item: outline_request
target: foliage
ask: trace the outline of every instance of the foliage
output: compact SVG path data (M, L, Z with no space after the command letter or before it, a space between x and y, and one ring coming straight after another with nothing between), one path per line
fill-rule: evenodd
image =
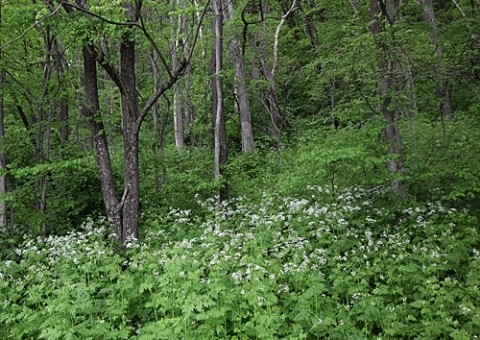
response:
M128 243L126 252L114 253L104 222L87 222L82 230L65 236L34 240L28 238L16 251L19 261L5 261L0 264L1 284L0 335L4 338L105 338L109 339L252 338L272 339L279 338L303 339L316 338L441 338L466 339L480 333L480 294L476 285L480 277L478 231L478 220L466 212L446 207L441 202L380 208L377 202L387 193L381 187L368 190L357 186L332 193L330 187L312 186L305 190L309 195L295 197L264 195L260 202L237 197L217 210L213 200L201 201L204 215L195 215L188 211L175 209L151 224L143 241Z
M155 55L152 40L169 63L174 40L179 56L186 56L203 1L167 5L144 0L142 20L151 42L140 29L111 23L125 21L124 1L89 0L90 14L46 7L49 1L1 1L0 72L6 76L1 91L5 114L5 135L0 152L6 154L7 193L0 197L7 205L8 225L0 231L0 339L94 339L207 339L218 338L299 339L426 338L476 339L480 333L480 254L478 219L480 215L479 148L479 68L478 6L474 1L438 2L435 6L439 42L435 45L420 2L401 2L394 23L386 23L376 38L388 51L386 59L394 89L388 92L400 129L402 153L388 156L384 130L387 125L380 104L387 102L379 94L379 46L371 32L372 19L368 2L298 1L294 12L286 17L278 38L278 62L274 78L277 100L285 125L279 138L272 138L267 96L272 87L261 64L272 65L275 33L281 18L292 3L286 1L265 3L264 22L255 1L236 1L234 17L225 26L225 48L232 37L239 39L245 64L256 152L241 154L240 123L233 68L226 52L224 78L229 158L222 181L229 186L230 199L218 207L213 197L219 184L213 180L212 62L211 57L212 31L205 23L187 72L178 83L193 120L186 127L186 146L182 151L173 147L172 94L166 92L156 106L156 114L147 116L140 132L141 238L120 246L112 240L108 223L104 219L90 220L104 210L89 130L78 109L83 105L81 46L95 43L100 57L117 66L119 42L131 30L136 42L137 87L140 107L151 96L155 80L161 83L167 74L152 71ZM119 113L121 93L103 72L99 72L100 109L119 195L123 174L122 118ZM389 157L402 157L405 166L399 177L405 188L405 197L393 197L386 187L391 179L386 167ZM60 101L68 103L70 140L60 140ZM440 84L448 89L454 118L440 117ZM56 46L63 59L61 73L51 47ZM46 234L36 239L42 222L47 224ZM42 199L47 203L43 212L38 208ZM246 29L243 19L252 21Z
M459 115L454 121L442 122L431 122L421 118L405 122L403 131L408 182L410 186L410 193L419 199L436 199L443 198L452 201L458 206L467 207L478 212L478 200L480 189L477 173L480 166L478 158L474 156L473 150L478 149L478 139L475 132L479 130L478 121Z

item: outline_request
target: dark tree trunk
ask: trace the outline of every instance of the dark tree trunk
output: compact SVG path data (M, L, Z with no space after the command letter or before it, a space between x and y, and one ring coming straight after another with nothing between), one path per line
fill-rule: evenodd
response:
M120 49L120 78L123 88L121 99L123 126L124 166L124 198L122 199L123 209L123 232L121 236L122 244L133 238L138 239L139 198L139 188L138 135L139 129L137 125L139 117L138 100L136 89L135 50L135 42L127 33L123 38Z
M119 242L125 245L129 240L138 239L139 231L138 225L139 213L139 163L138 159L139 145L139 133L142 122L150 110L161 96L176 83L188 64L185 59L178 62L178 67L171 69L164 63L165 70L168 74L168 78L160 85L156 84L157 89L146 101L142 110L140 112L136 84L137 79L135 65L136 59L134 25L127 24L128 28L123 34L120 49L120 67L119 71L108 61L104 53L96 53L98 46L87 46L83 49L85 74L84 81L87 105L83 105L82 110L84 114L88 119L92 131L96 158L100 174L102 193L109 221L114 225ZM121 99L123 148L124 158L124 191L120 201L115 190L107 140L99 108L96 62L100 65L119 89ZM128 2L123 3L129 23L136 22L141 22L139 12L142 6L142 1L136 1L134 5ZM157 46L146 30L142 30L144 34L158 53L158 57L164 62L165 58L160 54ZM66 2L62 4L67 12L74 11ZM78 5L85 7L85 2Z
M92 137L96 160L99 171L101 189L108 219L115 229L117 236L122 235L123 228L120 210L120 205L115 188L107 139L104 128L102 118L99 111L100 108L99 103L97 79L96 58L96 54L93 46L87 46L83 48L84 76L85 104L81 106L83 115L87 118L92 133Z

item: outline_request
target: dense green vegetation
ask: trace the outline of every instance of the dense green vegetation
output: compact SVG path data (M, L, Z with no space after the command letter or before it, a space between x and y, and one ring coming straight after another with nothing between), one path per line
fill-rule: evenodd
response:
M480 7L476 1L318 1L245 1L223 2L222 15L214 15L223 1L56 1L0 0L0 339L477 339L480 334L480 156L480 99L479 46ZM223 40L224 64L211 48ZM242 85L249 103L247 120L243 115ZM226 141L219 138L222 102ZM253 145L249 147L244 124L251 123ZM228 159L218 161L217 147L228 149ZM150 107L158 87L169 83ZM138 141L138 166L133 152ZM243 61L244 75L238 72Z
M239 196L216 210L214 200L200 201L197 211L174 209L145 221L147 232L142 242L127 244L128 253L116 253L108 240L109 228L101 221L88 221L76 232L35 240L27 239L16 251L16 259L1 263L2 337L9 338L195 339L227 338L290 339L325 338L437 338L470 339L480 331L478 279L480 275L480 255L478 249L478 220L463 211L447 207L440 201L417 204L412 202L388 208L383 201L389 201L387 190L356 187L341 190L327 186L307 186L303 196L292 197L265 193L258 201Z

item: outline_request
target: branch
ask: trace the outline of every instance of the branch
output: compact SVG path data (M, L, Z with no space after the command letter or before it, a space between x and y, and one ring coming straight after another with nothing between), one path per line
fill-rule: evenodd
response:
M118 205L118 209L119 211L123 209L126 199L127 198L129 189L127 188L126 187L122 196L122 198Z
M5 47L21 39L30 31L40 24L54 15L62 8L62 5L57 6L54 11L42 18L34 23L28 28L20 35L13 39L0 46L0 50L1 50Z
M170 68L167 63L166 60L155 42L151 36L146 29L143 18L143 17L139 12L140 25L137 26L141 29L141 30L147 39L152 45L156 52L169 76L169 77L173 77L172 76Z
M465 13L462 9L457 2L458 1L453 0L452 1L460 12L462 16L462 17L466 17L466 14Z
M24 126L27 131L30 131L30 127L31 127L27 117L24 112L23 108L21 106L17 104L16 106L17 112L19 115L22 122Z
M111 79L119 89L121 93L121 94L125 94L126 92L120 77L119 73L115 67L105 59L105 57L103 53L99 53L98 51L93 51L95 52L96 60L99 64L105 71ZM91 45L87 47L95 50L94 46Z
M172 76L165 80L159 88L152 95L147 102L142 110L137 123L137 133L140 129L141 123L142 123L149 111L157 101L159 97L163 95L166 91L174 85L178 79L182 74L186 68L188 64L185 59L180 62L178 67L173 71Z
M272 76L276 75L275 74L275 72L278 62L278 43L281 26L282 26L284 22L292 12L296 10L295 6L296 4L296 0L294 0L291 7L290 8L281 18L280 22L276 29L274 37L274 44L273 59L272 72Z
M93 17L97 18L109 24L120 26L136 27L141 28L139 24L135 22L119 22L112 20L111 20L100 15L94 13L90 11L85 8L64 1L60 1L63 6L67 6L78 10Z
M195 49L196 43L197 43L200 32L204 17L206 13L208 8L209 8L210 0L207 0L207 2L198 20L198 25L195 34L191 49L190 48L190 52L186 60L187 65L189 65Z
M137 131L139 130L142 123L149 111L161 96L169 89L175 84L178 79L183 73L187 67L190 63L196 44L198 40L199 34L203 20L209 6L210 0L207 0L207 2L200 17L198 25L195 34L191 49L187 58L181 61L176 69L172 72L168 68L169 74L169 78L154 92L145 105L140 114L139 118L137 122Z
M358 15L359 12L358 7L358 3L354 0L349 0L349 2L355 15Z

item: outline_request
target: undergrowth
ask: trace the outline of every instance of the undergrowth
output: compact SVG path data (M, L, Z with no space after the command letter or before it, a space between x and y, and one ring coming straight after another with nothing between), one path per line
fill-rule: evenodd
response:
M45 239L27 239L16 250L17 259L0 262L0 337L6 339L220 339L319 339L371 339L476 339L480 331L480 249L477 220L466 211L457 210L438 202L383 207L378 201L387 200L389 193L382 187L367 189L360 187L338 188L311 186L304 190L306 195L295 197L266 194L258 201L242 197L228 201L218 210L212 200L200 200L201 214L175 208L165 215L147 218L144 227L148 231L142 241L131 241L126 252L115 252L104 220L86 222L81 230L61 237L51 236Z

